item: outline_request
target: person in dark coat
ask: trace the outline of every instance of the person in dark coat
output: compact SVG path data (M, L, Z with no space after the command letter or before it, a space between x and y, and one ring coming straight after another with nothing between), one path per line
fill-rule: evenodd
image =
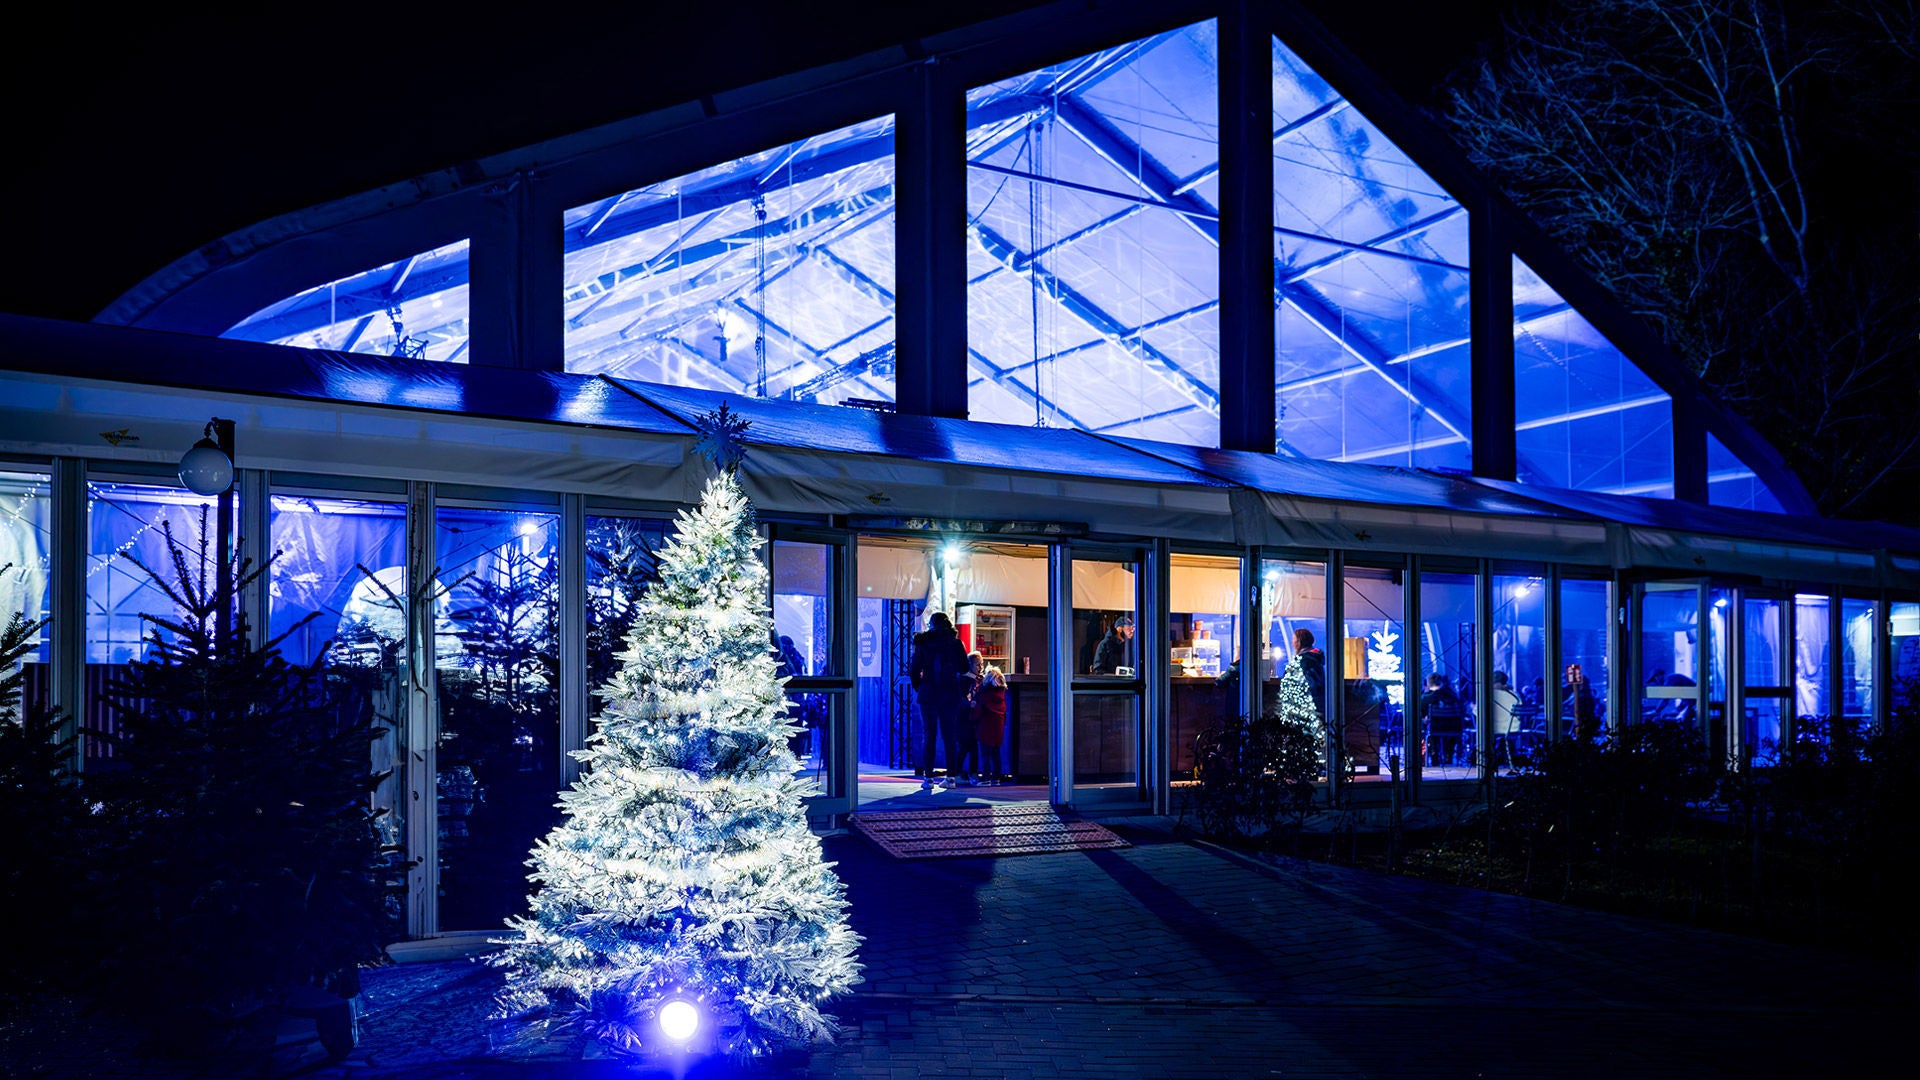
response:
M952 788L960 760L958 728L970 685L967 656L949 617L943 612L935 612L930 618L930 629L915 636L908 672L921 710L924 734L922 765L923 789L933 789L936 747L943 741L950 776L939 786Z
M1131 617L1124 614L1118 617L1097 646L1091 669L1091 674L1102 675L1117 674L1120 667L1133 668L1132 655L1133 621Z
M1294 655L1299 659L1302 673L1317 706L1324 710L1326 703L1326 670L1325 655L1315 644L1315 637L1309 629L1299 628L1294 631L1293 638Z
M1563 708L1571 715L1573 736L1583 742L1590 742L1599 735L1599 730L1596 695L1580 664L1572 663L1567 666L1562 692Z

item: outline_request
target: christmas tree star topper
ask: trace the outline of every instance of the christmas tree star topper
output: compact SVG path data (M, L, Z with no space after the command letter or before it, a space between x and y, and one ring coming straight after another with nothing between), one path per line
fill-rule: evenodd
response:
M745 437L750 423L735 413L723 402L718 409L702 416L697 423L701 434L695 446L696 452L710 460L722 473L733 474L744 459L746 451Z

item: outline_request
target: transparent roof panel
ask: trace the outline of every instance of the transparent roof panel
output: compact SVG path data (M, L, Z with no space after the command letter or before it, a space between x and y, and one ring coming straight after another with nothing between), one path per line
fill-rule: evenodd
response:
M463 240L312 288L262 309L224 332L223 337L343 352L467 363L469 300L469 241Z
M1670 397L1517 257L1513 261L1514 337L1518 480L1589 491L1671 498L1673 494L1672 406Z
M894 120L885 116L767 150L571 209L565 213L565 367L570 372L603 373L650 383L704 388L775 399L829 403L894 400Z
M1207 21L1041 68L968 92L968 268L969 417L1011 424L1058 426L1212 447L1219 442L1218 213L1218 49L1215 23Z
M1708 500L1710 505L1779 513L1785 512L1782 504L1755 472L1718 438L1710 433L1707 438L1708 450Z
M1471 468L1472 393L1470 388L1468 223L1465 209L1277 38L1272 46L1277 441L1281 452L1314 458L1430 468Z

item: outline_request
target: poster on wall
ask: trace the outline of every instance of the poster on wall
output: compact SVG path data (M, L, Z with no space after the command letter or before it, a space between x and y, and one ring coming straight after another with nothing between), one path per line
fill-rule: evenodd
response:
M856 648L857 656L857 676L863 678L878 678L883 674L881 668L881 629L883 601L862 599L857 604Z

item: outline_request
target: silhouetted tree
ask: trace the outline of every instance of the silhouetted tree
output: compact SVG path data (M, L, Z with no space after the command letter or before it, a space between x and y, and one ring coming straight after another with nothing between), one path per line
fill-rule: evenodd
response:
M1920 262L1913 244L1920 145L1911 118L1920 107L1914 4L1859 0L1564 0L1511 19L1496 50L1457 75L1447 90L1444 119L1473 159L1626 305L1648 320L1719 396L1769 437L1826 513L1910 519L1920 471Z

